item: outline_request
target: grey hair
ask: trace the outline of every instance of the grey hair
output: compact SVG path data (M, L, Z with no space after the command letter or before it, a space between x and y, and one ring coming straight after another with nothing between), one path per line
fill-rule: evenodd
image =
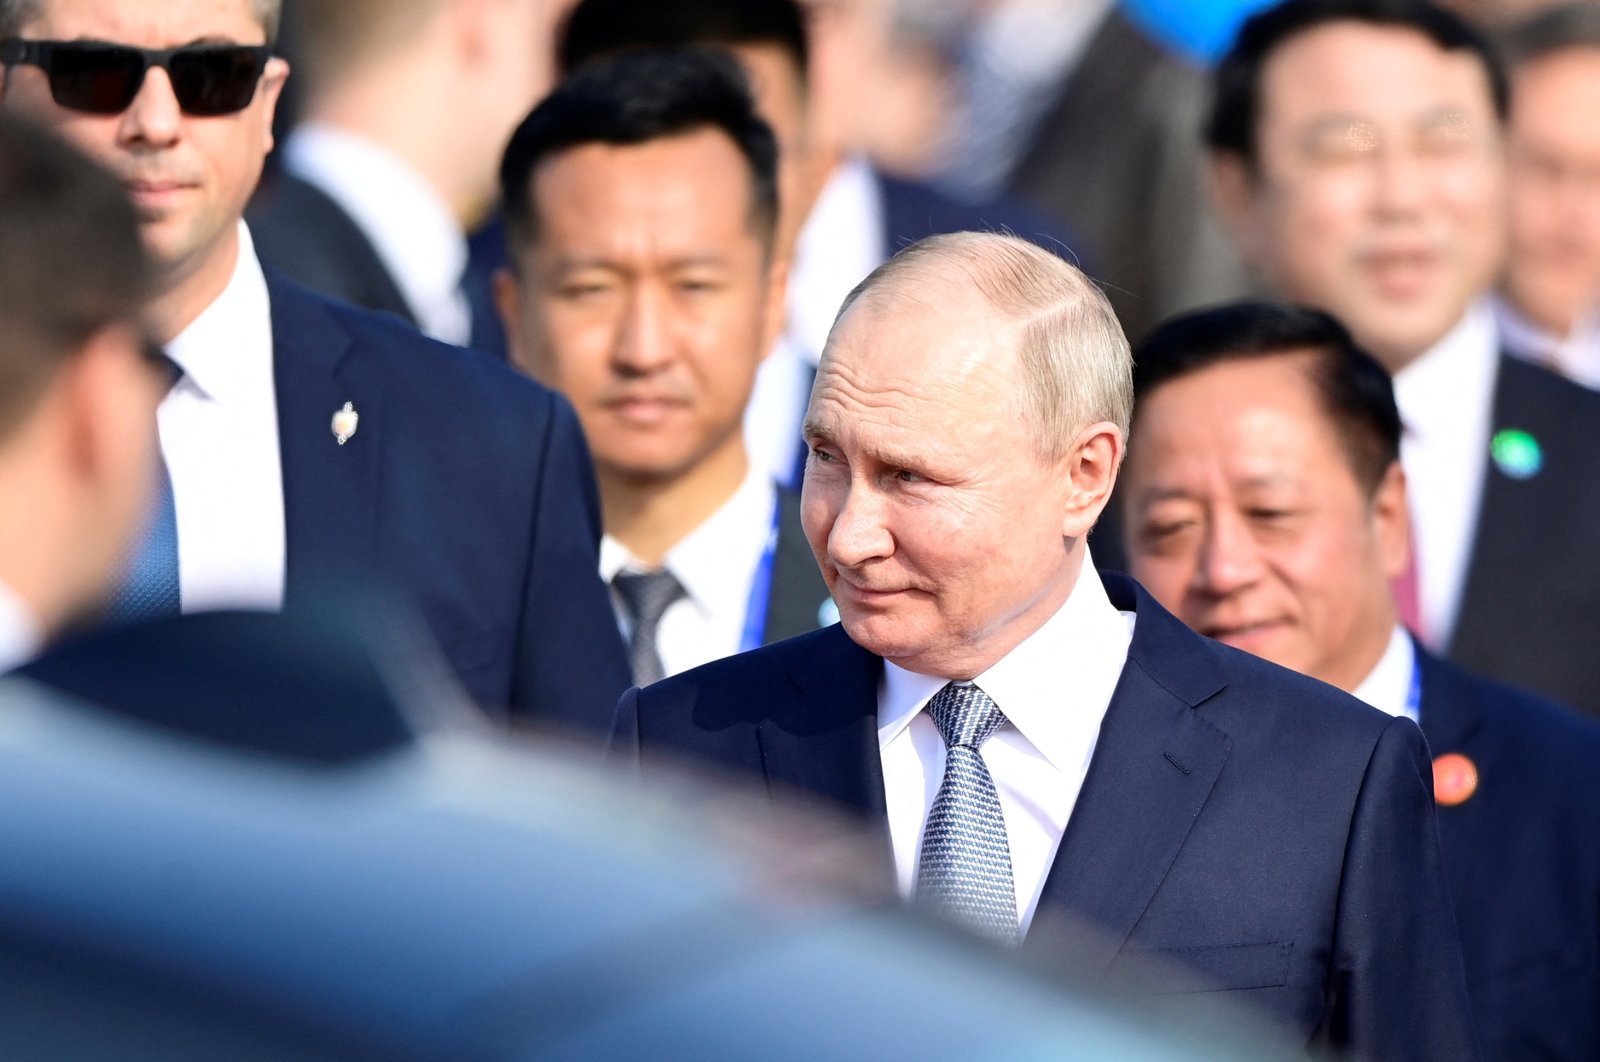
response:
M20 35L25 26L39 17L45 0L0 0L0 40L12 39ZM281 20L282 0L249 0L258 20L265 30L267 44L276 44Z
M908 287L931 267L956 268L996 310L1011 317L1018 328L1018 350L1024 384L1020 410L1037 431L1039 456L1050 462L1064 457L1076 432L1090 424L1109 420L1127 437L1133 404L1132 359L1127 338L1105 294L1077 268L1035 244L1007 233L960 232L929 237L908 246L877 268L848 294L840 307L840 318L860 296L881 287Z

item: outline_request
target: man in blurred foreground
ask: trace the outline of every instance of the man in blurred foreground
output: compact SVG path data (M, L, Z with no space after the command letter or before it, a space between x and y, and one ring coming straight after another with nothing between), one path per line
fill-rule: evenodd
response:
M31 656L46 639L100 605L115 578L149 495L155 458L154 412L167 380L146 338L142 313L151 278L133 210L117 181L42 128L0 112L0 373L0 549L0 671Z
M1135 446L1120 489L1132 573L1159 601L1199 632L1340 687L1378 709L1419 722L1431 748L1441 844L1458 919L1474 1014L1487 1058L1591 1059L1600 1055L1600 850L1587 840L1600 836L1600 792L1590 782L1600 751L1600 727L1542 699L1475 678L1432 655L1399 624L1390 584L1406 567L1408 542L1405 479L1399 456L1401 428L1389 375L1327 314L1277 304L1242 303L1186 315L1160 326L1135 352Z
M1023 240L970 232L919 242L873 272L847 299L828 341L807 417L803 523L843 623L629 692L620 704L614 746L651 764L678 755L846 806L882 832L903 894L1000 942L1017 943L1040 916L1074 920L1104 935L1064 957L1098 974L1140 957L1166 957L1225 999L1245 999L1288 1027L1297 1042L1338 1047L1369 1058L1474 1057L1461 959L1440 862L1425 743L1411 723L1387 718L1335 689L1195 636L1128 578L1095 579L1084 539L1109 498L1124 451L1131 396L1129 348L1104 296L1075 269Z

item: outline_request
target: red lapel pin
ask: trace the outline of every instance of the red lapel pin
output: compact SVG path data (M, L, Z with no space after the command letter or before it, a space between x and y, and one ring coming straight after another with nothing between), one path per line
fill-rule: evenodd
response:
M1460 805L1472 797L1477 789L1479 778L1477 767L1471 759L1459 753L1448 753L1436 757L1433 762L1433 773L1436 803L1441 806L1450 807Z

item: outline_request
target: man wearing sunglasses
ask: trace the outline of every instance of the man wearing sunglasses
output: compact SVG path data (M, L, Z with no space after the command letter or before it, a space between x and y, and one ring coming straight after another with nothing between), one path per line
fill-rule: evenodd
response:
M601 731L627 678L626 662L597 570L598 512L591 468L576 419L563 399L495 363L428 340L395 321L331 303L262 270L242 215L272 143L271 120L289 66L271 53L281 0L0 0L0 103L42 117L114 169L131 197L160 279L151 315L156 335L182 373L158 411L176 555L161 574L184 611L221 607L279 608L363 580L397 590L420 610L468 693L487 708L581 729Z

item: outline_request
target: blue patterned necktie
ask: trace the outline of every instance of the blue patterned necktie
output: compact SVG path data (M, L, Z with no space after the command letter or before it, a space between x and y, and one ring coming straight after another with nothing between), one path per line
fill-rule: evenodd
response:
M937 692L926 709L946 742L945 772L928 817L922 841L916 891L917 904L930 908L995 940L1014 945L1018 939L1017 911L1008 840L1000 801L992 778L980 754L980 746L1007 721L988 695L977 686L950 684Z
M611 581L620 598L631 625L628 650L635 683L643 687L666 676L657 645L657 634L660 622L667 608L678 599L686 596L686 591L670 571L663 569L649 572L619 572Z
M108 613L109 621L118 625L178 615L180 608L178 538L173 488L165 459L158 450L155 487L144 533L131 553L120 586L114 591ZM181 375L181 370L168 359L168 370L174 385Z

